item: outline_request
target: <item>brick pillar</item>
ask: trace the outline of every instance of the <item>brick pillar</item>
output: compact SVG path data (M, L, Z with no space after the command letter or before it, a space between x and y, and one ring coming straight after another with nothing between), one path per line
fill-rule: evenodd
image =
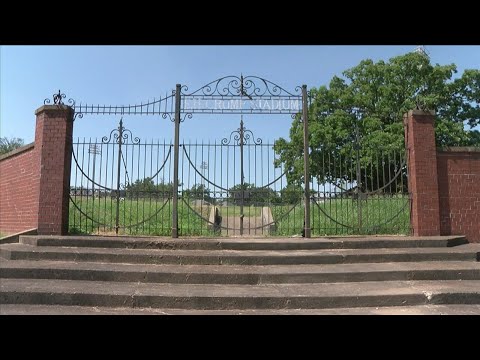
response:
M36 119L35 148L37 152L39 167L39 195L38 218L38 235L63 235L68 233L68 214L72 144L73 122L73 109L65 105L44 105L35 111Z
M429 236L440 235L440 224L439 197L437 173L437 163L434 124L434 111L410 110L406 116L405 123L405 136L406 146L409 155L408 162L409 175L408 180L409 191L412 197L412 207L411 218L413 231L413 235L418 236Z

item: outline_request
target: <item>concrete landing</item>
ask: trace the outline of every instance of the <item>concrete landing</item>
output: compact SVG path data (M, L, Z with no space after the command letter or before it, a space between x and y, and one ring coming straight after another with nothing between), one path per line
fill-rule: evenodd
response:
M81 236L21 236L20 243L39 246L88 247L146 249L221 250L301 250L324 249L349 249L372 248L452 247L468 243L464 236L427 237L383 236L378 235L369 237L360 236L336 237L324 237L307 239L303 238L246 237L226 238L185 238L175 239L164 237Z
M289 309L257 310L253 309L245 310L231 309L233 310L200 310L178 309L164 309L146 308L136 309L121 307L117 308L103 307L64 306L54 305L20 305L0 305L0 315L278 315L392 315L480 315L480 305L430 305L387 307L370 307L348 308L324 309Z

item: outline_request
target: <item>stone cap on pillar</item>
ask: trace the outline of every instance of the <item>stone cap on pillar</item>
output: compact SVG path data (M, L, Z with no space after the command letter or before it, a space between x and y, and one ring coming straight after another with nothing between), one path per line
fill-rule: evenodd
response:
M416 109L408 111L407 116L415 115L418 116L434 116L435 114L435 110L425 110Z
M62 111L60 112L66 111L70 111L73 115L74 109L70 106L62 104L55 104L53 105L44 105L35 110L35 115L37 115L43 112L53 112Z
M406 113L405 113L403 117L404 121L404 125L406 125L408 121L409 118L413 116L426 116L430 117L426 119L430 119L433 121L435 117L435 110L427 110L413 109L415 110L410 110Z

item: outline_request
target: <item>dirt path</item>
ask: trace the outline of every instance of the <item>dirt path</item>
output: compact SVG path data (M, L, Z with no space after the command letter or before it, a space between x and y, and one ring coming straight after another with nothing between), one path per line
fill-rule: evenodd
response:
M244 236L259 235L264 235L265 231L263 228L253 229L262 225L262 216L257 217L244 217L243 228L244 229L243 234ZM239 216L231 217L223 217L222 222L222 226L235 229L237 230L230 230L222 229L222 236L240 236L240 220Z

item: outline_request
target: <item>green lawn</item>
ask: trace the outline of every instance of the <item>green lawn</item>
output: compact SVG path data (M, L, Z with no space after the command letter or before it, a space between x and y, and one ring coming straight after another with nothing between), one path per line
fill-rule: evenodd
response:
M319 204L311 203L311 221L312 235L318 236L333 235L390 234L410 234L410 209L408 197L400 195L394 196L380 196L370 197L366 200L342 199L328 199ZM286 212L292 208L287 206L272 207L273 218L278 219L276 235L287 236L301 233L303 228L304 210L302 206L298 205L285 217Z
M164 200L145 199L133 200L126 199L120 202L119 213L119 234L134 235L145 235L170 236L172 224L172 201L165 202ZM88 198L84 197L75 199L76 204L81 210L95 221L88 219L70 201L69 212L69 233L86 234L115 234L116 201L109 198ZM180 235L198 235L207 236L214 234L208 227L208 223L204 221L179 199L179 221ZM204 218L209 219L209 206L197 207L192 206L197 212L201 213ZM98 225L97 222L106 225Z
M352 199L328 199L318 205L311 203L311 218L312 236L336 235L367 234L409 234L410 230L409 213L410 209L408 196L395 195L397 196L377 196L359 201ZM131 200L127 199L120 202L119 220L120 226L119 234L171 236L172 201L154 200L149 199ZM71 203L69 218L70 233L99 234L115 234L115 224L116 202L110 198L84 198L76 200L77 205L94 220L106 225L99 225L86 218ZM272 213L277 223L276 236L290 236L301 233L303 228L304 210L303 206L273 205ZM179 204L179 236L211 236L215 235L206 222L198 216L180 199ZM235 206L218 207L222 217L239 216L241 207ZM245 217L256 217L261 215L261 207L247 206L243 208ZM202 214L204 218L209 219L209 206L191 206L194 210Z

